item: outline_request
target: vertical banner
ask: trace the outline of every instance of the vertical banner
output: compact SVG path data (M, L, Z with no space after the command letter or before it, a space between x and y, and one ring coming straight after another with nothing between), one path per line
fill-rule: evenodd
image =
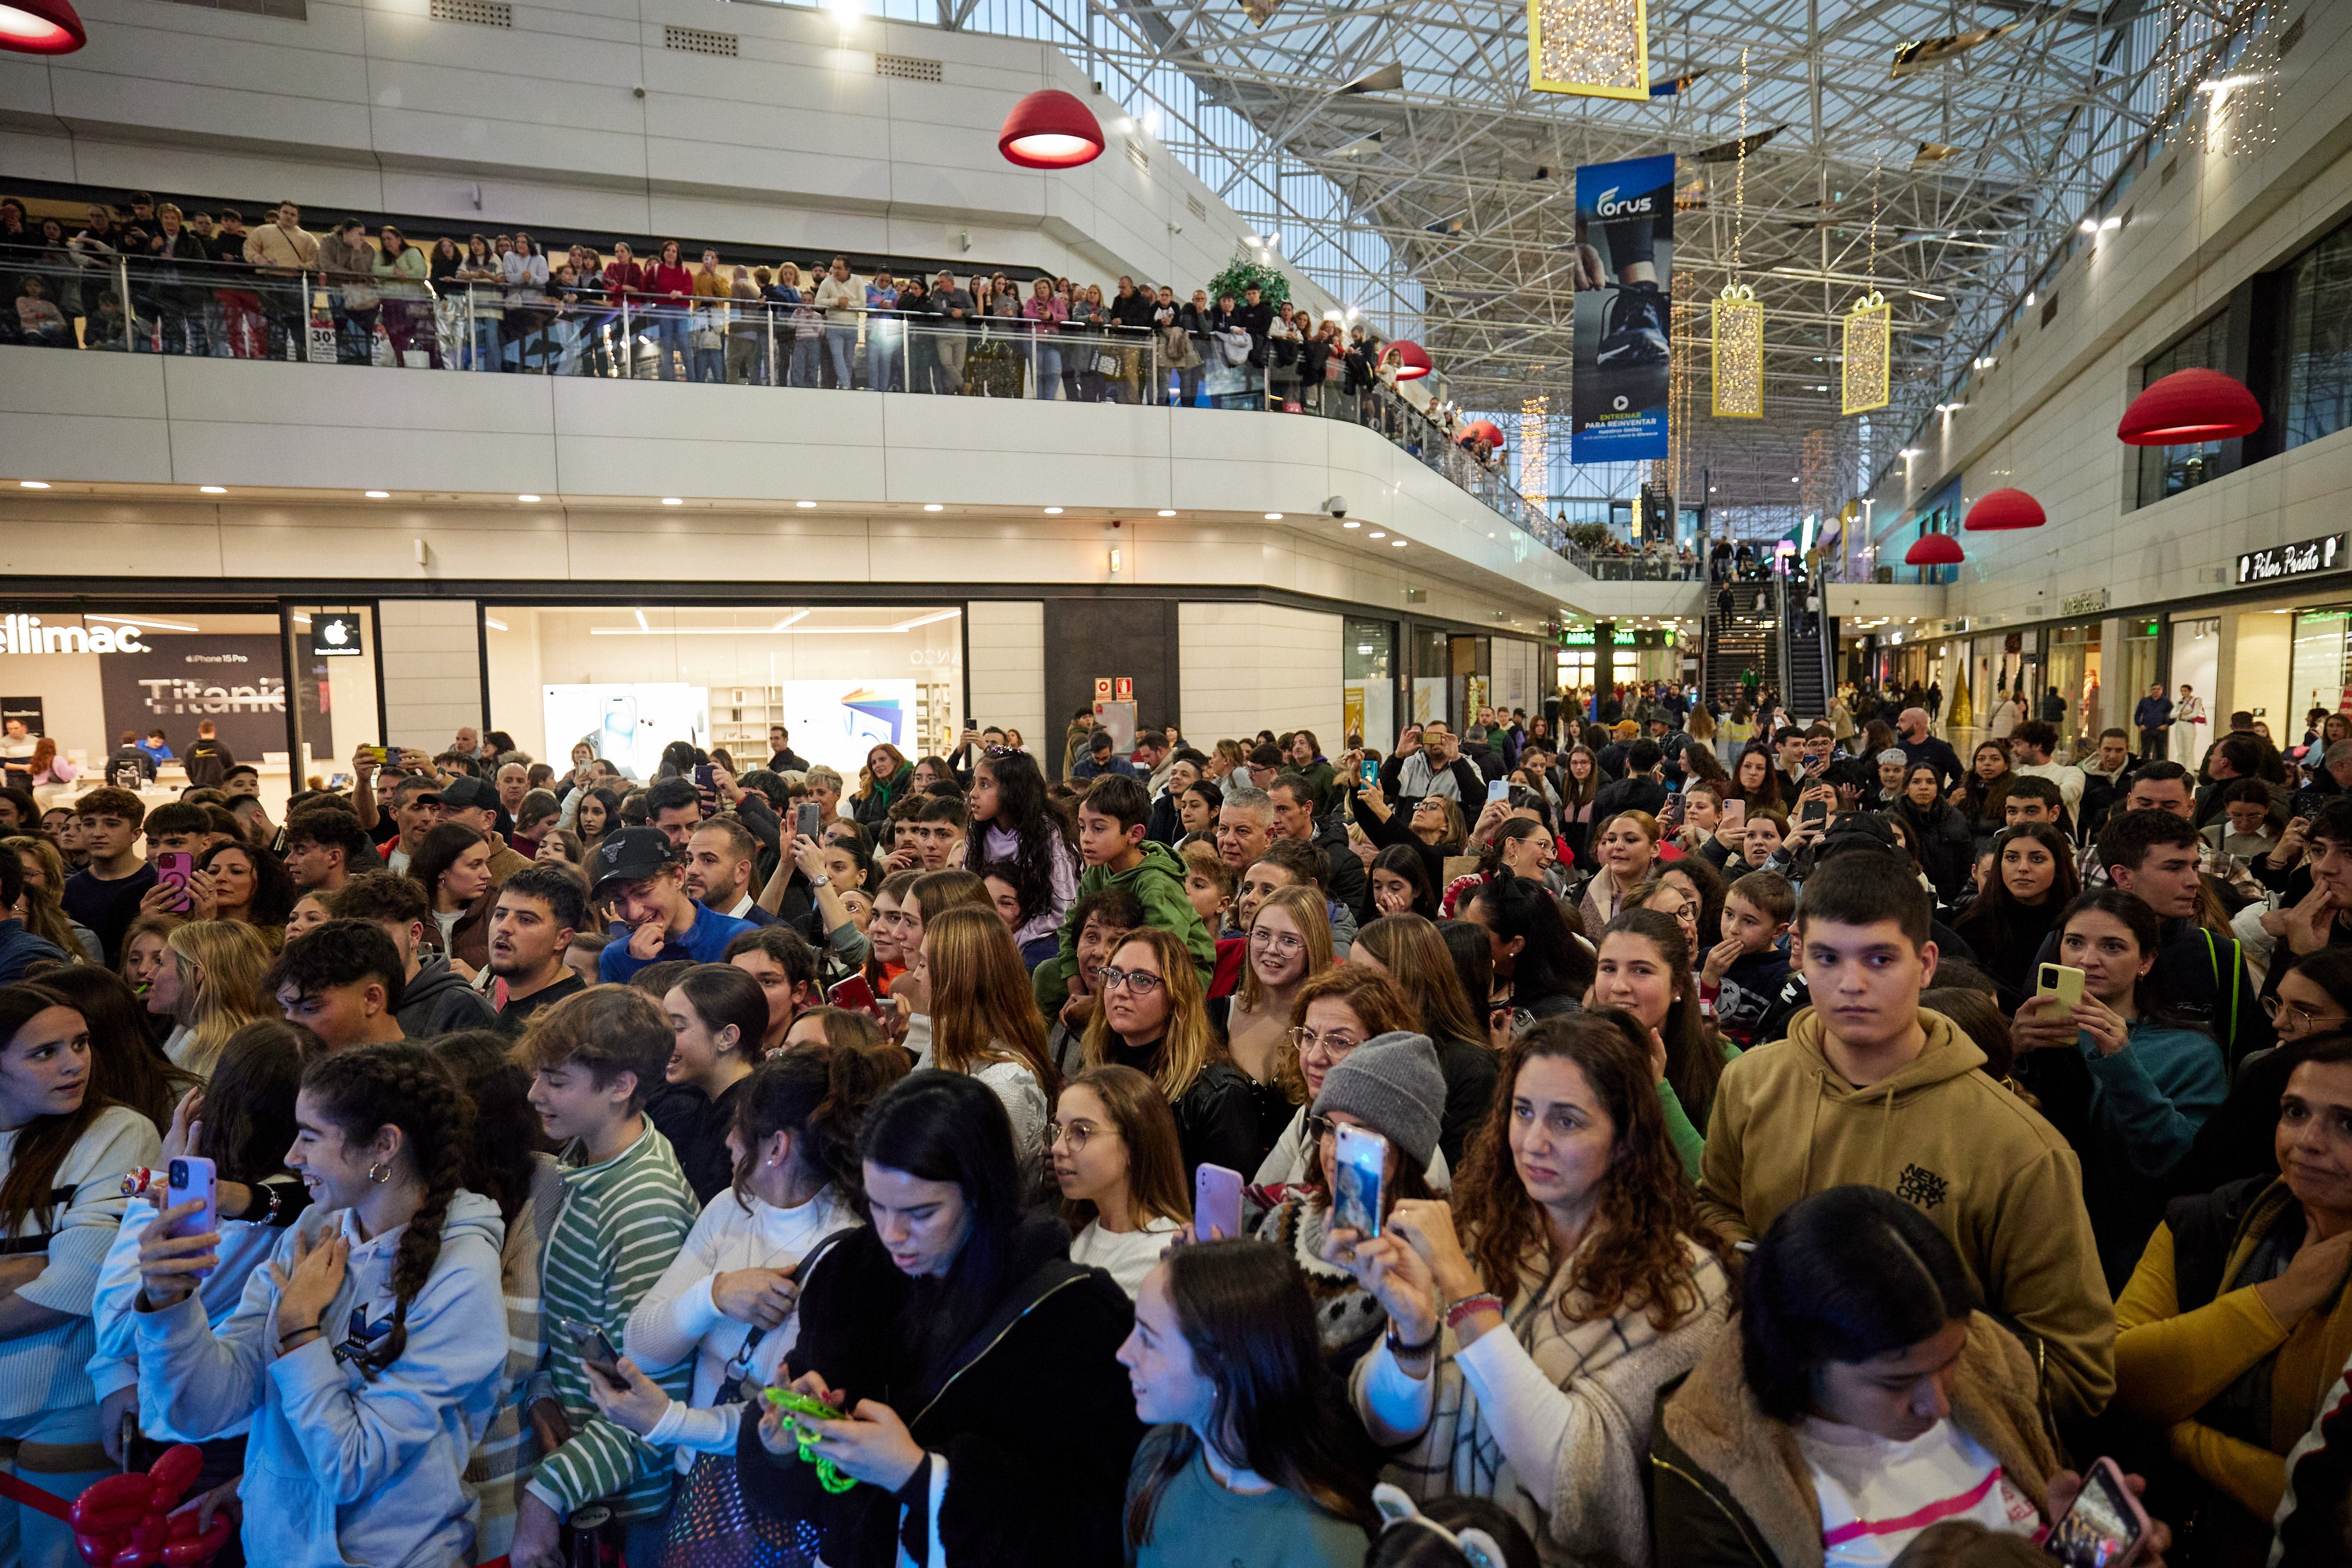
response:
M1571 458L1578 464L1667 457L1675 157L1661 156L1578 168Z

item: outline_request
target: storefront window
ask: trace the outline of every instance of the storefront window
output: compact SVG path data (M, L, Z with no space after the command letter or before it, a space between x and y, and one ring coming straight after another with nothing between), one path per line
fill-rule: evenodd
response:
M289 766L286 646L277 609L266 603L245 609L123 607L112 612L19 603L0 613L0 711L25 721L30 735L53 740L66 774L32 780L32 791L44 808L115 777L135 783L152 803L174 799L190 783L218 782L218 772L204 762L192 781L185 762L204 724L232 760L257 767L264 805L276 816L299 779ZM131 747L146 747L145 761L126 749L125 736ZM365 716L372 732L375 711L370 701Z
M1343 709L1346 733L1385 753L1392 745L1397 730L1392 669L1396 627L1391 622L1346 619L1343 622Z
M2286 267L2287 326L2285 337L2284 446L2292 449L2352 424L2352 224L2331 232Z
M2221 446L2217 441L2173 446L2139 448L2137 504L2145 507L2204 483L2219 475ZM2220 314L2194 329L2143 366L2141 383L2142 389L2179 370L2194 368L2222 369L2225 363L2226 314Z
M2063 747L2080 751L2085 745L2097 714L2102 674L2102 624L2094 622L2059 626L2051 632L2047 660L2047 679L2042 689L2032 694L2033 717L2045 717L2045 709L2063 704L2063 716L2055 721Z
M2291 660L2291 695L2286 715L2293 725L2299 727L2302 716L2314 706L2331 712L2339 711L2347 685L2352 685L2352 654L2347 654L2347 646L2352 646L2352 611L2340 607L2298 612L2294 619ZM2300 728L2284 744L2294 745L2300 737ZM2284 727L2273 724L2274 736Z
M910 759L952 750L963 715L962 610L952 606L621 607L488 606L484 611L493 726L509 732L523 749L562 769L583 743L639 779L654 776L665 743L679 739L728 754L740 772L768 764L772 728L782 727L798 758L835 767L852 786L873 745L887 742ZM1023 741L1034 755L1048 755L1059 737L1026 736Z
M1423 724L1435 720L1452 721L1454 716L1448 706L1448 688L1451 671L1451 656L1446 634L1441 630L1415 627L1411 635L1412 723Z

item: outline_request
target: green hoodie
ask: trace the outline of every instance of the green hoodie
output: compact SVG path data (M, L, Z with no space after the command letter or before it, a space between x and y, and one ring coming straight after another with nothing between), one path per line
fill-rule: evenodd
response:
M1143 842L1141 862L1132 869L1115 873L1100 865L1088 865L1079 880L1077 902L1108 886L1120 886L1133 894L1143 907L1146 925L1170 930L1182 938L1193 956L1204 992L1215 968L1215 943L1185 894L1183 862L1170 848L1156 841ZM1073 912L1058 932L1059 956L1039 966L1033 975L1033 990L1038 1004L1050 1020L1067 998L1069 977L1075 970L1078 923Z
M1780 1213L1804 1196L1843 1184L1877 1186L1916 1206L1953 1243L1980 1290L1988 1311L2037 1338L2046 1354L2045 1385L2058 1418L2068 1421L2097 1414L2114 1392L2115 1314L2084 1200L2079 1161L2063 1137L2028 1104L1981 1071L1988 1058L1948 1017L1922 1009L1926 1047L1910 1063L1880 1082L1857 1088L1832 1065L1822 1048L1822 1022L1810 1007L1790 1019L1788 1038L1758 1046L1726 1065L1710 1113L1701 1166L1699 1208L1735 1240L1759 1237Z

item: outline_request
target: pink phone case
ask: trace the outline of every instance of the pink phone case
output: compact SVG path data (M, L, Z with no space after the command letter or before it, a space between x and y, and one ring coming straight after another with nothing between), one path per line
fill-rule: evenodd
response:
M1241 1198L1243 1179L1239 1173L1229 1168L1204 1163L1196 1169L1194 1208L1195 1237L1200 1240L1241 1237Z

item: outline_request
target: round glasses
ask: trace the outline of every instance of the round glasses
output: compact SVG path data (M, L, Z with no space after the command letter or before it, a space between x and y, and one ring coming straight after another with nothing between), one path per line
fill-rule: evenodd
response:
M1277 933L1266 928L1258 928L1252 931L1249 941L1254 947L1264 948L1287 956L1304 952L1306 946L1303 937L1295 933Z
M2313 1014L2299 1005L2273 995L2260 999L2263 1010L2281 1034L2294 1037L2319 1030L2343 1028L2352 1020L2338 1017L2324 1017Z
M1286 1037L1303 1056L1311 1050L1319 1050L1336 1061L1351 1051L1362 1041L1351 1032L1342 1030L1318 1031L1305 1026L1296 1026L1286 1030Z

